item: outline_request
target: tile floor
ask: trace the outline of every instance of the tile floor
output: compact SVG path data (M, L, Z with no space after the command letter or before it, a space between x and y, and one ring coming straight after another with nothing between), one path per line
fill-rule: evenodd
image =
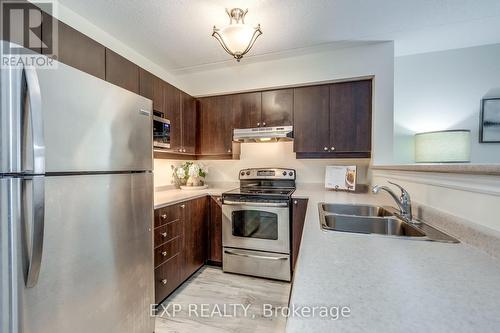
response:
M223 273L220 268L206 266L201 269L177 290L162 304L166 311L161 310L156 319L155 333L174 333L200 332L207 333L216 332L220 333L231 332L245 333L256 332L260 333L285 332L286 318L279 316L265 316L278 307L287 306L290 292L290 283L264 279L227 273ZM243 306L248 307L245 314Z

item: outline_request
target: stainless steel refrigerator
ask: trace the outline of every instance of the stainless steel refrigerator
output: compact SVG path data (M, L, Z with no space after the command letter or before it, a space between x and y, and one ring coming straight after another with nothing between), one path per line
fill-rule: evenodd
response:
M150 304L154 302L154 287L152 245L153 201L152 148L152 101L68 66L59 63L57 69L2 68L0 85L0 216L1 332L55 333L80 332L153 332L155 319L150 316Z

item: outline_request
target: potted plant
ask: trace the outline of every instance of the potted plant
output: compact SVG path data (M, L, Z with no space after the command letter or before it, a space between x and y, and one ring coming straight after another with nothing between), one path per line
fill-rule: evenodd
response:
M176 168L174 165L171 166L172 170L172 181L177 188L184 188L191 189L203 187L205 186L205 178L208 173L208 171L206 167L200 164L192 162L185 162Z

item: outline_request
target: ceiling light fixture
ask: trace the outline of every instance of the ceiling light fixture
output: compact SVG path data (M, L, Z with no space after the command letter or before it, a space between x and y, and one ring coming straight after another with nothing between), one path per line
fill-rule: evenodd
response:
M230 19L230 24L220 29L219 29L214 26L212 36L217 39L224 50L235 58L239 62L244 55L251 49L256 40L262 33L260 29L260 23L254 28L244 24L244 18L248 11L248 8L244 11L239 8L234 8L229 11L227 8L226 11Z

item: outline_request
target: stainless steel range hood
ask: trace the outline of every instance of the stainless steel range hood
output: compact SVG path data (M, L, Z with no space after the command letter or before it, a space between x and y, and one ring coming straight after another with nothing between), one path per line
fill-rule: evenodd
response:
M237 142L268 142L289 141L293 140L293 126L281 126L279 127L261 127L257 128L237 129L233 129L233 140Z

